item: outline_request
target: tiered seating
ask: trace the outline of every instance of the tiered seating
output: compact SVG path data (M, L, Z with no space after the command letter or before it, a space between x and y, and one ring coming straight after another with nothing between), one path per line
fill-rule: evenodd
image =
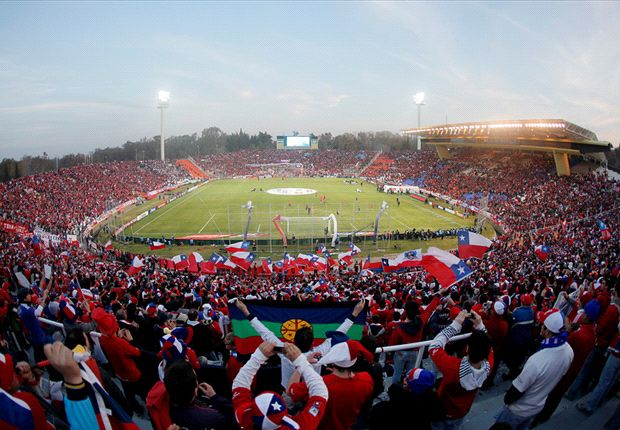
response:
M181 159L176 161L176 165L186 170L192 178L197 179L208 179L208 175L198 166L195 163L188 159Z

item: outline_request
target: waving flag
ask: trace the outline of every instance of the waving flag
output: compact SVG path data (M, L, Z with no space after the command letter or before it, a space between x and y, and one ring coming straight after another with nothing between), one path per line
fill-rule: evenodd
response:
M325 244L321 243L318 247L316 252L318 253L316 254L322 255L326 250Z
M237 266L234 262L224 256L220 256L219 260L216 264L216 268L218 269L222 269L231 270L236 268Z
M537 245L534 250L536 254L542 261L546 261L551 250L549 246L543 245Z
M326 249L323 251L324 259L325 257L327 261L330 268L331 267L337 266L339 265L338 261L334 259L331 257L331 253Z
M95 298L91 290L86 288L82 288L78 286L77 289L77 297L79 301L82 301L87 300L91 301Z
M350 250L349 252L339 253L338 256L338 261L347 265L347 266L352 264L353 260L353 256Z
M422 258L422 266L439 281L442 287L448 287L470 276L473 272L464 261L450 253L435 247L430 247Z
M230 260L235 264L240 267L244 270L247 271L253 263L255 258L255 254L250 252L235 252L230 256Z
M364 270L373 271L371 272L378 273L383 272L383 265L381 261L373 262L370 259L370 255L368 255L368 257L364 262L362 268Z
M268 275L271 275L273 272L272 265L272 261L271 257L266 258L268 259L263 259L261 264L263 269L263 272Z
M470 258L482 258L485 253L493 243L490 240L479 234L467 231L468 230L460 230L457 232L458 242L458 250L459 258L463 259Z
M356 255L360 253L361 253L361 249L351 242L350 242L348 246L350 254L352 255Z
M183 254L180 254L173 257L172 260L175 265L175 269L180 270L184 269L188 267L189 267L189 260L187 255Z
M297 330L303 327L311 327L314 334L314 345L321 343L326 337L326 331L336 330L343 321L353 312L354 303L331 304L315 303L301 303L297 304L291 303L282 304L270 303L263 303L259 301L248 301L246 304L250 312L257 316L260 321L278 337L285 341L292 342ZM252 353L262 342L261 338L241 312L235 305L229 305L229 314L235 336L235 344L239 353L246 354ZM350 338L360 340L366 316L366 312L362 311L347 334Z
M192 252L189 256L188 261L189 259L189 270L190 272L195 273L199 272L199 267L200 263L204 261L204 259L201 254L196 252Z
M282 270L285 271L292 269L296 267L295 261L291 258L288 252L286 252L283 257L282 264Z
M220 255L216 253L212 253L209 259L210 260L200 262L200 268L203 273L210 274L215 274L217 273L216 266L220 259Z
M144 263L142 259L141 259L137 256L135 256L132 262L132 264L128 271L128 275L132 276L140 272L144 266Z
M108 240L104 246L104 251L112 251L114 249L111 240Z
M274 262L272 266L274 272L279 273L283 272L284 270L284 264L283 260L279 260L275 262Z
M394 260L395 259L382 258L381 261L383 272L389 273L398 271L403 269L398 265L398 261Z
M229 245L225 247L226 251L232 254L232 253L239 252L244 252L249 250L251 242L247 241L240 241L242 242L237 242Z
M158 241L153 241L151 245L150 246L150 250L156 250L163 249L167 246L163 243Z
M323 271L327 269L328 267L328 263L327 259L317 255L312 255L312 259L311 260L313 267L317 269L318 270Z
M295 264L299 267L312 267L312 255L299 253L295 260Z
M602 220L597 220L597 224L599 228L601 235L601 240L605 240L606 241L611 239L611 233L609 229L606 225Z
M402 268L418 267L422 265L422 253L421 249L417 249L404 252L396 256L396 258L392 259L390 263Z
M29 405L23 400L13 396L0 387L0 407L3 413L0 416L0 428L8 430L35 430L33 415Z

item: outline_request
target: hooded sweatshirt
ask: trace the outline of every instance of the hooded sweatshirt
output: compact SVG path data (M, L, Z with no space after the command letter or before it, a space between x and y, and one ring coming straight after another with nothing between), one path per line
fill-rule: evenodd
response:
M390 345L397 345L417 342L421 341L424 327L427 322L434 311L440 303L440 299L436 296L426 308L421 311L419 316L410 321L401 322L397 325L392 334L390 341Z

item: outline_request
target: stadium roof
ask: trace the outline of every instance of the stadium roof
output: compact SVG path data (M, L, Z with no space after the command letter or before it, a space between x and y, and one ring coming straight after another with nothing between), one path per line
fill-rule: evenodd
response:
M405 135L418 135L426 144L454 147L462 146L495 149L515 149L552 152L561 152L569 154L579 154L595 152L603 152L611 150L612 146L610 142L599 141L595 133L570 122L560 119L527 119L519 120L490 121L439 125L420 128L406 129L401 132Z

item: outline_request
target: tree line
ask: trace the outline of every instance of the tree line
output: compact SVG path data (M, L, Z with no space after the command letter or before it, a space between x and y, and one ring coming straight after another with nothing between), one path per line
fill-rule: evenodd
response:
M135 141L128 141L121 146L98 148L87 154L69 154L56 158L50 158L47 154L23 157L19 160L5 158L0 163L0 181L8 181L15 178L74 166L86 163L95 163L132 160L151 160L160 158L160 135ZM167 159L180 159L190 157L199 158L205 155L249 149L256 150L276 148L275 138L265 132L251 135L241 130L229 134L216 127L210 127L192 135L172 136L165 140L165 154ZM318 135L319 148L355 150L401 150L413 148L414 144L409 138L388 131L372 132L346 133L334 136L330 132Z
M86 163L95 163L132 160L151 160L160 158L160 135L135 141L128 141L121 146L102 148L98 148L87 154L69 154L56 158L51 158L46 154L34 156L25 156L18 160L6 158L0 162L0 181L5 182L15 178L63 168L67 168ZM166 139L165 155L167 159L180 159L190 157L199 158L205 155L249 149L259 150L275 148L276 142L270 134L263 132L251 135L241 130L229 134L216 127L210 127L202 130L201 134L195 133L190 135L172 136ZM323 133L317 136L320 148L350 150L379 150L388 151L409 150L415 148L415 140L389 131L372 132L345 133L334 136L330 133ZM610 169L620 172L620 148L605 153Z

